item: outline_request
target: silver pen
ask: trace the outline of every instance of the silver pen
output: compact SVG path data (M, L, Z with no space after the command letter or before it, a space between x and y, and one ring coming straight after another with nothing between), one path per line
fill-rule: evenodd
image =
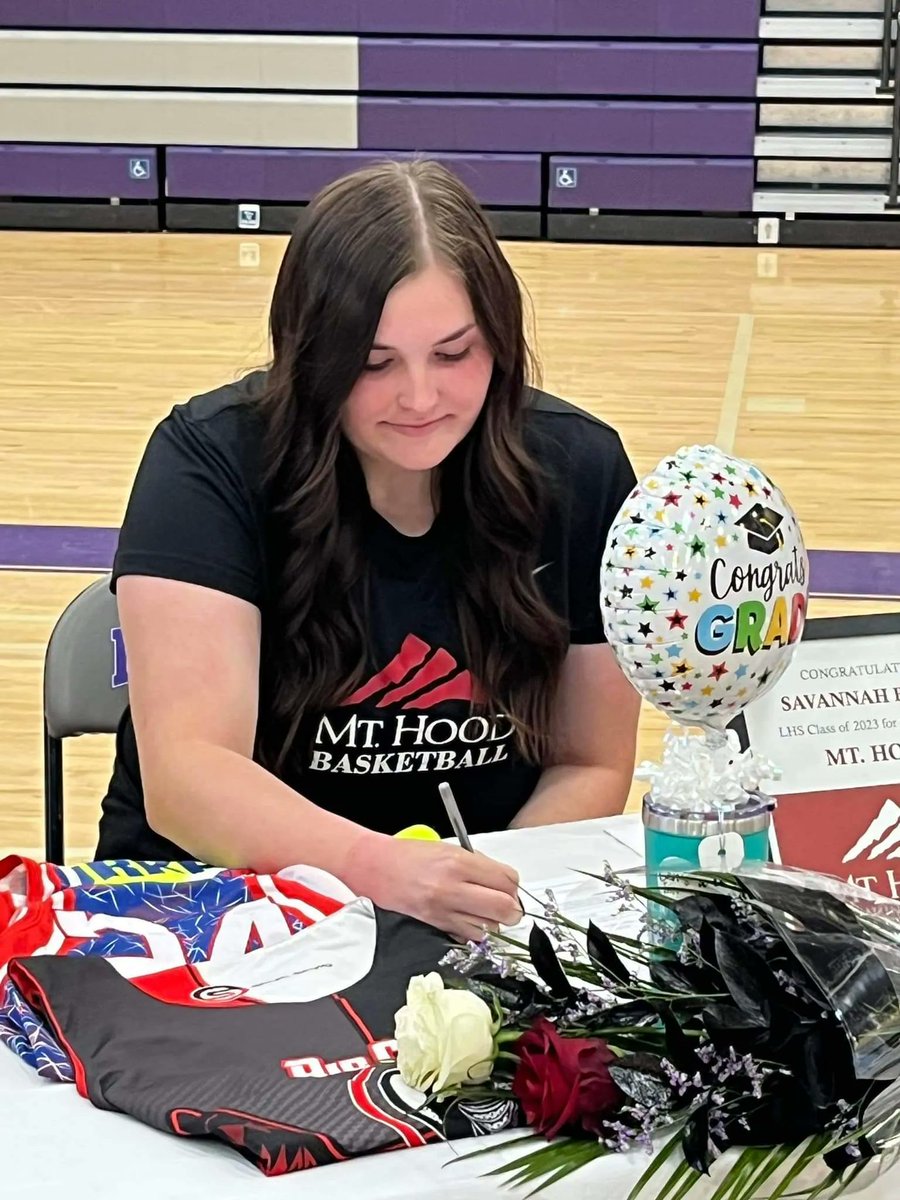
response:
M439 791L449 820L455 835L463 849L474 852L472 845L452 790L447 782L441 782L439 786Z

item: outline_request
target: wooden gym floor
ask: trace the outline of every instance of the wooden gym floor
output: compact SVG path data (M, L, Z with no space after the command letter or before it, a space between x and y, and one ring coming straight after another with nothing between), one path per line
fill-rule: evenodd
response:
M825 553L813 569L830 598L815 598L811 615L900 609L900 546L896 529L900 443L900 255L872 252L511 244L505 248L532 296L545 387L596 412L620 430L640 475L680 445L713 442L759 464L778 481L799 514L808 546ZM44 646L58 613L97 573L98 563L76 549L98 537L111 546L141 450L153 426L176 403L266 362L265 313L284 238L243 241L239 236L55 234L5 232L0 237L0 850L40 854L42 842L41 666ZM95 737L67 743L68 857L89 857L112 756L111 738ZM664 722L652 711L643 715L639 758L656 754ZM629 804L637 804L642 788L636 783Z

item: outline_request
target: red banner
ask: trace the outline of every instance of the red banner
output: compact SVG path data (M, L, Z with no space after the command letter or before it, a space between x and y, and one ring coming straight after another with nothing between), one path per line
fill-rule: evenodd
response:
M896 899L900 899L900 785L879 785L866 787L787 794L780 799L773 819L781 861L786 864L831 874Z

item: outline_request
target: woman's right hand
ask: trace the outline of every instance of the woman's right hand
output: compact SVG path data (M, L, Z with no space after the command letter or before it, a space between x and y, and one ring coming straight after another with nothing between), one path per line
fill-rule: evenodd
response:
M450 844L390 838L385 838L361 847L348 884L382 908L407 914L447 932L461 942L482 940L486 930L516 924L522 917L522 908L518 898L518 874L514 869L479 853L474 853Z

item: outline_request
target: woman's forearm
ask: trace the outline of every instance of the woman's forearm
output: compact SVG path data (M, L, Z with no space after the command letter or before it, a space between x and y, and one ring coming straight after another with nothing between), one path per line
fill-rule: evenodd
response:
M631 781L631 772L611 767L576 765L559 765L545 769L532 795L510 824L510 828L518 828L568 822L619 814L624 810Z
M185 741L169 747L161 765L142 767L147 817L152 828L206 863L249 868L261 873L270 873L290 865L301 863L326 869L357 891L368 860L386 837L316 806L252 760L229 749L205 742Z

